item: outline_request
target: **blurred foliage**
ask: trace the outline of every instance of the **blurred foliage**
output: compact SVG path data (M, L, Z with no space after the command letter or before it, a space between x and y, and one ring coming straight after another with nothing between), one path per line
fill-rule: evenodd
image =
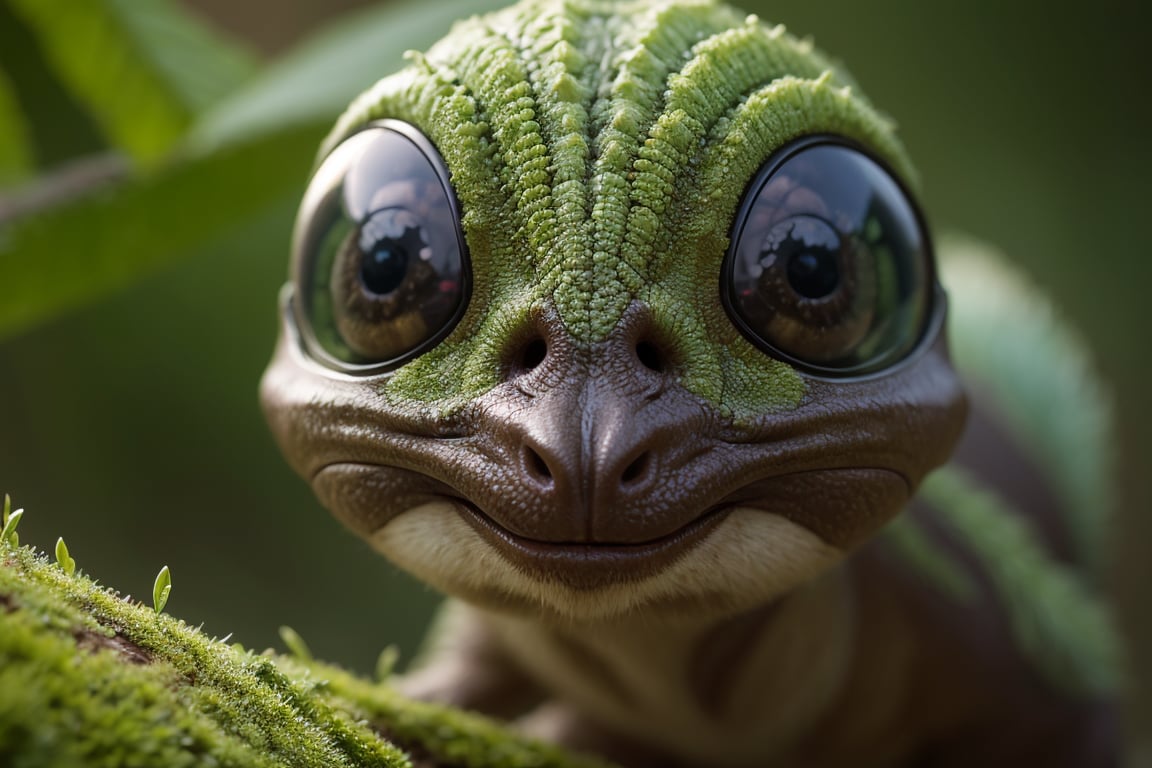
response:
M423 47L442 34L451 19L495 0L373 7L338 20L264 62L170 0L0 0L0 339L0 490L44 512L21 528L22 540L46 544L62 533L86 567L123 589L145 595L162 560L182 576L170 611L256 645L274 642L277 625L289 623L309 638L317 655L368 670L381 647L393 641L410 653L435 600L338 528L278 457L256 406L255 386L276 334L276 292L285 272L292 215L321 135L352 96L398 66L404 49ZM962 229L997 243L1036 277L1088 336L1117 395L1122 433L1120 495L1126 512L1116 550L1118 580L1136 586L1152 577L1143 547L1152 537L1147 469L1152 443L1152 410L1146 392L1152 371L1142 310L1152 267L1144 234L1152 153L1145 130L1152 70L1142 44L1148 25L1138 9L1062 2L938 3L767 0L742 3L841 56L875 102L894 116L922 176L925 205L937 227ZM1133 587L1120 591L1133 648L1152 647L1145 598ZM281 5L198 0L253 31ZM1143 653L1133 666L1139 678L1152 685L1152 655ZM346 594L349 583L377 585L372 594Z
M0 0L0 179L0 338L9 338L0 351L0 484L24 500L47 499L59 515L45 534L65 534L91 565L127 588L154 566L138 555L171 545L171 566L188 575L190 603L180 614L220 623L219 633L238 630L256 643L273 641L270 628L287 621L319 636L324 654L368 669L383 645L395 641L411 653L434 602L337 529L282 465L256 410L255 385L275 334L275 300L294 209L319 141L338 112L360 91L401 63L404 49L436 39L457 9L424 5L367 11L336 24L276 61L257 66L250 55L169 0L97 0L87 3ZM342 598L349 582L380 584L379 599L357 594L355 610ZM340 567L354 550L363 554L351 568ZM114 302L92 303L126 289Z
M58 147L39 148L49 172L16 193L0 213L5 224L0 279L10 298L0 304L0 337L130 283L155 266L189 255L237 229L276 202L294 198L310 164L316 143L336 113L380 74L395 68L412 39L434 39L446 23L444 9L432 14L421 8L370 13L329 31L254 77L244 77L251 69L245 57L165 0L103 0L76 6L85 12L65 12L44 0L5 0L0 63L17 86L24 71L36 73L32 85L10 89L17 98L0 98L0 123L15 126L4 140L13 159L0 172L13 179L34 153L38 121L52 122L60 116L24 107L25 101L37 102L35 82L51 76L73 109L84 109L102 131L103 147L126 154L130 162L84 159L53 173L50 166L65 153Z
M10 13L35 39L47 67L95 121L111 144L141 163L159 160L172 149L199 112L236 87L251 71L248 58L163 0L103 0L78 4L72 0L9 0Z

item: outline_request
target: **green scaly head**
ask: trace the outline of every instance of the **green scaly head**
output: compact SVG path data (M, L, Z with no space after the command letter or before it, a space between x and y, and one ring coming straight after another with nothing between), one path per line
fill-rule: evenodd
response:
M942 307L926 233L901 179L913 172L888 123L811 44L718 3L528 0L500 12L458 23L444 39L356 100L332 131L299 219L284 338L263 385L265 406L283 449L332 511L397 562L448 591L502 606L542 602L562 613L611 613L641 602L722 596L732 606L786 588L839 556L899 509L925 473L945 459L962 423L963 400L938 336ZM697 573L666 576L723 544L769 565L751 569L766 587L709 580ZM445 562L416 539L450 541L502 576L481 576ZM728 541L743 537L791 542L756 552ZM605 556L568 557L576 546ZM801 556L772 555L792 545ZM580 601L597 592L597 609Z

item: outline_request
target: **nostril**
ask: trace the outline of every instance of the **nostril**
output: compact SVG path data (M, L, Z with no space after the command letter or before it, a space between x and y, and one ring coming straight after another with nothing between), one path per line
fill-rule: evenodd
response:
M529 337L514 341L506 350L502 365L503 375L507 382L529 374L543 363L547 357L549 352L548 342L542 337L534 333Z
M632 485L642 480L647 473L650 463L650 453L646 451L642 453L626 467L621 475L621 485L624 486Z
M640 341L636 345L635 351L638 359L648 369L658 373L664 372L666 365L666 361L664 356L656 344L648 341Z
M522 347L518 362L518 367L523 372L531 371L542 363L547 355L547 344L543 338L536 338L531 340Z
M523 465L526 473L534 479L538 483L544 486L551 485L553 477L552 473L546 461L538 452L528 445L523 445Z

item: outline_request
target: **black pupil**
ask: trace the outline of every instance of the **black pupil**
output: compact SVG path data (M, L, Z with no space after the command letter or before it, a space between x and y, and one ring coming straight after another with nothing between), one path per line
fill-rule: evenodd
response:
M841 246L840 235L830 223L819 217L802 214L790 217L772 227L762 247L759 261L762 268L777 275L784 273L791 288L799 296L806 299L821 299L833 294L840 284L840 265L838 256Z
M361 261L360 278L364 288L375 295L386 295L398 289L402 284L407 273L409 262L413 254L418 254L425 246L418 229L409 226L399 238L385 237L375 241L365 252Z
M811 299L823 298L833 293L836 289L840 280L836 254L826 247L819 245L809 245L792 241L798 248L789 255L787 263L788 280L793 289L803 297Z

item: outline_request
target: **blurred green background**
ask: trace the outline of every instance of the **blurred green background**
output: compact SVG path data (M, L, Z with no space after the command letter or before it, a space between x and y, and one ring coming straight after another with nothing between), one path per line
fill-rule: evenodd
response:
M336 524L280 459L257 410L256 385L276 335L276 291L285 278L290 222L317 142L342 101L397 66L402 48L427 45L462 11L451 3L359 11L360 2L190 0L185 6L237 40L252 58L238 91L208 100L193 122L192 154L229 135L274 136L224 153L220 162L244 169L245 183L215 166L187 180L193 203L123 227L212 231L174 258L160 255L143 279L109 277L97 301L72 300L69 285L85 281L85 256L121 224L115 195L90 218L67 219L58 251L36 256L60 267L44 290L60 285L61 303L79 306L0 340L0 488L29 510L20 530L23 540L49 548L63 534L81 568L124 592L145 597L161 564L173 569L172 612L218 636L230 633L249 646L277 645L276 627L289 623L319 655L366 672L385 643L396 643L410 656L437 598L389 566ZM921 172L924 203L936 230L961 230L999 245L1057 300L1067 318L1086 334L1118 403L1120 513L1113 555L1115 592L1133 657L1131 723L1149 733L1152 626L1145 588L1152 574L1145 548L1152 540L1152 407L1146 394L1152 374L1146 292L1152 280L1149 106L1152 72L1147 53L1148 20L1137 10L1101 3L937 3L783 0L742 5L772 22L781 21L845 62L875 103L894 117ZM108 148L108 129L54 83L36 35L0 0L0 62L21 109L37 116L37 170L57 169ZM16 231L4 221L37 196L18 184L0 192L0 260L22 258L5 247ZM83 165L89 177L121 173L119 161ZM20 296L0 278L0 309ZM327 32L327 19L349 12L370 14L341 20ZM234 212L236 221L214 221L220 210Z

